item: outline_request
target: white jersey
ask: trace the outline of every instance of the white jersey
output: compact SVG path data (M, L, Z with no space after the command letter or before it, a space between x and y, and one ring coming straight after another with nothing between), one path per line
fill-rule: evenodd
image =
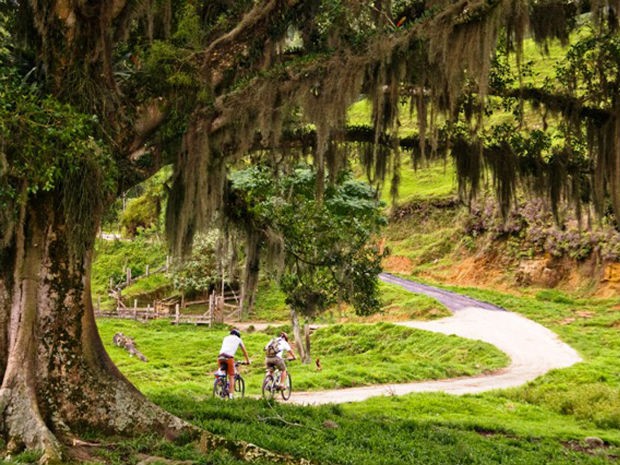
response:
M241 338L235 335L231 334L224 337L221 348L219 354L224 354L229 356L234 357L237 350L240 345L243 345Z
M283 352L286 351L292 351L291 347L287 341L281 337L276 338L276 344L277 352L275 356L279 358L283 358ZM265 348L269 345L269 342Z

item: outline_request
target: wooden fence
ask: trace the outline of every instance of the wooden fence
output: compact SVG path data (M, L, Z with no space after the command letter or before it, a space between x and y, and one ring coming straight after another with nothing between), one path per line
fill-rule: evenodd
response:
M137 307L137 299L132 307L127 307L121 300L117 298L117 309L110 311L102 311L98 305L95 312L95 317L110 317L145 321L155 319L167 319L176 324L189 323L197 325L212 325L229 321L240 321L240 303L238 298L233 292L226 295L219 295L214 292L210 295L208 300L184 302L175 302L172 306L170 301L154 301L153 306ZM204 304L207 308L205 312L201 314L189 313L182 311L188 307Z
M110 317L131 319L143 321L154 319L169 319L173 324L187 323L212 325L226 321L239 321L241 316L241 303L239 297L232 291L224 293L223 285L219 293L212 292L207 300L186 302L183 298L177 298L157 300L146 307L139 307L136 299L132 307L128 307L123 301L121 290L139 280L156 273L167 272L171 262L170 257L166 257L166 264L154 270L150 270L148 264L143 275L133 276L130 268L126 267L124 281L116 282L110 276L108 293L116 300L116 311L101 311L100 298L97 298L95 313L96 317ZM198 305L205 305L206 309L204 313L200 314L187 313L186 308Z

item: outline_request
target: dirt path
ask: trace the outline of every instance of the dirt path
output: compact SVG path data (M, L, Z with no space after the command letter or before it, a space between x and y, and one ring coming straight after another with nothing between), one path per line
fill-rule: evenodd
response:
M476 393L497 389L519 386L553 369L568 367L582 360L577 352L558 338L555 334L541 325L516 314L504 310L498 307L447 291L409 281L387 274L381 274L381 280L399 285L411 291L425 294L435 298L455 313L451 317L429 322L412 321L397 323L405 326L480 340L493 344L508 355L512 361L508 367L492 374L472 377L399 384L379 385L326 391L306 392L294 392L289 402L312 405L361 401L373 396L386 395L399 395L416 392L440 391L452 394Z

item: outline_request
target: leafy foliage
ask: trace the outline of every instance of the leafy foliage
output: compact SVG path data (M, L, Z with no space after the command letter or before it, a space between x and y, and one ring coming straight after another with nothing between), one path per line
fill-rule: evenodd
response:
M287 174L282 174L275 178L265 167L254 167L235 173L232 178L233 188L245 204L248 217L243 219L262 232L267 240L275 235L282 244L283 266L279 280L280 286L286 296L286 302L294 309L309 317L313 317L338 301L351 302L359 314L367 314L377 310L379 306L377 280L380 264L381 255L371 242L385 221L381 212L381 204L376 199L374 191L367 185L353 180L349 174L342 174L335 183L327 187L322 200L315 197L316 175L310 168L302 166Z
M73 242L77 246L90 242L97 226L96 219L101 213L104 205L116 190L115 177L116 169L109 147L101 140L94 137L97 132L98 122L96 117L78 112L72 106L61 103L53 97L42 95L37 87L25 84L9 61L0 57L0 147L0 208L2 220L0 224L0 243L7 242L12 235L19 208L31 198L51 193L60 193L60 199ZM74 197L70 192L78 192L79 196ZM88 218L84 213L89 210Z
M225 238L221 231L212 230L208 233L196 236L192 250L192 254L179 261L175 268L172 277L174 287L187 295L202 294L208 293L224 281L230 286L237 287L240 273L240 262L236 259L237 255L233 245L225 246Z

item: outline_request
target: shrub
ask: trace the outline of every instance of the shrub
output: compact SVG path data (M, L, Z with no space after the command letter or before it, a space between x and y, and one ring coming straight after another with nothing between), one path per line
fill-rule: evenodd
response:
M521 203L504 221L496 205L490 201L472 206L469 215L464 224L465 233L473 238L488 233L494 240L507 239L512 245L513 254L518 257L530 257L545 253L557 258L567 257L579 261L586 260L595 254L606 261L620 261L620 233L610 226L601 225L595 229L582 230L575 226L574 218L561 225L556 224L551 213L540 199Z

